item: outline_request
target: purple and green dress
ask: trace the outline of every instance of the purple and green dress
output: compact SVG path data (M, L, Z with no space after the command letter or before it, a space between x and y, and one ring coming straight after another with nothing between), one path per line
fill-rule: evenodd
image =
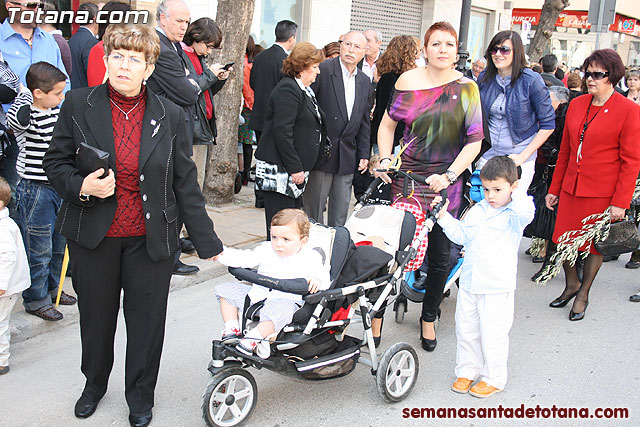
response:
M479 91L475 82L466 76L436 88L412 90L402 90L394 89L388 108L389 117L397 122L403 121L406 125L403 137L403 143L414 140L401 156L402 163L401 170L410 171L426 177L435 174L442 174L448 169L465 145L483 140L482 112ZM463 182L459 180L447 188L450 202L449 212L457 216L463 193ZM402 193L402 181L394 181L392 185L392 201ZM428 191L428 187L424 187L428 204L435 197L434 193ZM422 193L417 189L415 197L423 203ZM399 199L416 204L414 199ZM424 211L426 206L421 206Z

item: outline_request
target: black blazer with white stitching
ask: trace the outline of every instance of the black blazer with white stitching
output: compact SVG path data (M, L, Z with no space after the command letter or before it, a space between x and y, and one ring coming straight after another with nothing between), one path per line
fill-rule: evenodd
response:
M147 88L146 108L144 113L140 147L139 173L140 190L145 218L147 252L152 260L157 261L172 257L179 244L178 214L180 215L201 258L208 258L222 252L222 243L216 235L212 222L205 209L205 201L197 182L195 165L188 155L191 143L185 136L185 122L183 109L168 100L159 97ZM92 196L87 203L80 200L79 195L84 177L79 172L75 164L76 152L82 141L109 153L109 165L116 175L115 152L110 104L106 84L99 86L74 90L68 93L62 106L49 148L43 160L43 166L50 182L63 200L55 228L68 239L88 249L94 249L104 238L113 220L117 205L116 194L101 201Z

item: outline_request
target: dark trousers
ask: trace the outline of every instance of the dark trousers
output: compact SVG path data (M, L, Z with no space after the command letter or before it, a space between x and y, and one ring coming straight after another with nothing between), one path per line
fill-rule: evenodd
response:
M120 238L106 238L93 250L86 249L73 242L68 242L70 256L74 259L72 274L73 285L78 297L82 350L81 370L87 379L83 395L96 402L106 393L109 376L114 362L114 339L120 302L120 293L124 290L123 306L127 333L127 342L125 364L125 396L131 412L142 412L152 408L154 403L154 391L157 379L164 337L168 293L173 264L172 258L156 262L149 259L146 248L145 236Z
M435 321L440 312L440 304L442 300L443 292L449 272L449 259L451 247L451 243L444 233L440 225L436 224L428 236L429 242L426 255L427 271L427 275L425 285L425 293L422 310L422 320L429 322Z
M270 240L270 227L271 221L274 215L281 210L287 208L293 208L300 209L302 206L302 197L298 197L297 199L272 191L261 191L264 201L267 236L267 240Z

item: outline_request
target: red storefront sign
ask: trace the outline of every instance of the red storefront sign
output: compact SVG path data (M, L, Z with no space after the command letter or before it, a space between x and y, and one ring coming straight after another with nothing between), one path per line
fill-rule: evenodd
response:
M564 11L560 13L555 25L556 27L571 28L590 29L591 25L588 21L588 11ZM622 15L616 14L615 21L609 28L610 31L632 34L640 36L640 27L637 23L637 20ZM535 9L530 9L514 8L512 12L512 24L517 24L521 25L523 21L528 21L534 26L538 25L541 13L541 10Z

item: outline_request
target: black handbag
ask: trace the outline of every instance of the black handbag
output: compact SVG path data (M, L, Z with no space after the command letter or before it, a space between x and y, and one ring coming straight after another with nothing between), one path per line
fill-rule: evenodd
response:
M594 244L597 251L604 256L620 255L620 254L632 252L639 248L640 244L640 235L638 235L638 229L634 221L629 219L628 219L610 224L609 233L606 239L595 241Z
M557 210L551 210L547 208L545 199L548 189L550 178L549 173L551 168L547 165L542 175L529 189L528 194L534 197L535 211L535 215L533 221L524 229L524 235L528 237L536 237L551 241L553 233L557 214Z
M108 176L109 172L109 153L82 142L76 152L76 166L82 175L86 176L101 168L105 171L99 178L102 179Z

